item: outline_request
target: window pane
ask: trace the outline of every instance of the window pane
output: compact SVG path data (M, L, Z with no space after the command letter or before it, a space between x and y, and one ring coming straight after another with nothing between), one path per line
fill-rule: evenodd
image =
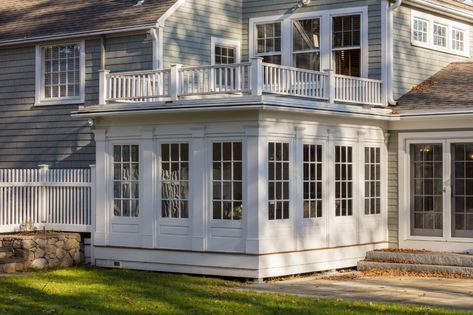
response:
M308 50L318 50L320 47L320 19L308 19L306 20L297 20L293 22L293 51Z
M336 156L335 169L336 173L335 180L335 216L350 216L353 214L352 205L352 195L353 197L352 188L352 184L353 180L352 175L352 148L349 146L336 146L335 149Z
M272 173L276 175L272 178L268 177L268 216L269 220L282 219L289 219L289 143L278 143L270 142L268 145L268 173Z
M380 155L380 148L374 147L366 147L365 150L365 211L365 215L376 214L380 214L381 212L380 206L381 202L381 183L380 172L381 166L379 157Z
M356 47L360 46L360 34L361 30L360 26L361 16L359 15L353 15L351 16L341 16L333 18L333 32L332 36L333 40L333 48L352 47Z
M318 174L319 170L321 171L322 161L322 157L321 153L322 149L322 145L314 145L306 144L304 147L304 176L303 174L304 182L304 218L316 218L322 216L322 210L317 208L322 206L322 174Z
M335 70L337 74L359 77L361 76L361 49L352 49L348 50L340 50L334 51Z
M317 71L320 71L320 54L319 52L315 52L313 53L298 53L293 55L294 60L293 61L294 67L299 68Z
M139 182L140 178L139 171L139 163L130 161L130 152L133 152L134 156L133 156L138 162L139 156L139 150L137 145L113 145L113 190L114 208L113 212L115 216L139 217Z

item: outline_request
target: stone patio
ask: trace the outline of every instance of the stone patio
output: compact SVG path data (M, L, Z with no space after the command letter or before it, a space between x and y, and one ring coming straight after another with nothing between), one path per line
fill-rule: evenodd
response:
M460 279L426 278L404 276L366 277L360 273L356 273L357 277L350 277L345 274L338 277L325 278L319 277L309 277L283 281L254 284L242 287L247 290L251 290L308 296L323 298L340 298L350 300L359 300L363 301L413 304L473 311L473 279Z

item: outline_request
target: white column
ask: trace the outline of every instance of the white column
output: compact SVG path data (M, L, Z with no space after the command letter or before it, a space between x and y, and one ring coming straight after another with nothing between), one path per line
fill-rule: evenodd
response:
M303 147L304 143L303 136L304 127L300 126L295 126L295 133L296 136L294 144L294 163L292 163L292 175L290 189L292 194L291 199L293 203L290 208L295 210L295 212L291 214L293 216L294 228L294 236L296 240L296 246L297 250L303 249L303 243L304 231L301 229L303 217L303 198L304 200L303 191L303 164L304 160L303 153Z
M107 94L110 92L109 91L108 84L107 76L109 75L110 71L108 70L99 70L99 104L101 105L106 104L107 99L111 96Z
M154 198L155 185L156 177L154 176L155 172L154 154L153 145L153 128L141 128L140 156L140 175L141 179L140 182L141 186L140 191L140 210L142 239L142 247L151 248L155 245L154 229L156 217L155 215Z
M335 73L333 69L328 69L323 71L329 76L326 79L326 84L325 89L326 89L325 93L329 100L329 103L333 104L335 101Z
M106 130L102 129L97 129L93 132L95 133L96 151L96 172L95 195L96 195L95 202L95 220L94 241L93 245L99 245L104 246L108 244L110 217L110 212L111 210L108 203L109 191L109 174L107 170L108 168L108 162L109 158L106 146Z
M250 85L251 91L253 96L261 96L263 92L264 79L263 76L263 59L260 57L256 57L251 59L251 82L250 80L251 87Z
M48 180L48 177L49 165L45 164L38 165L39 169L40 167L40 180L41 184L40 207L41 223L44 224L48 223L47 212L47 188L46 184Z
M207 184L210 179L208 173L208 167L206 151L205 130L205 126L200 126L192 128L192 141L190 145L190 165L191 163L190 190L191 209L190 213L192 242L192 250L197 251L205 251L207 248L207 233L208 211L208 193Z
M179 71L182 66L181 64L174 64L176 65L171 65L170 80L169 85L170 83L169 90L170 96L172 101L178 101L179 99L180 85L180 80Z

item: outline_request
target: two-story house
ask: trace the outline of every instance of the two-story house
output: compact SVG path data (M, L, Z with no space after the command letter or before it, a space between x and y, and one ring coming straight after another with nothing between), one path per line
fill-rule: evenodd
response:
M194 0L14 1L0 4L0 169L33 168L46 163L51 168L86 168L95 163L95 197L87 201L92 203L91 231L94 263L99 266L261 278L354 266L370 250L391 247L423 248L446 251L464 251L473 249L473 133L471 80L473 68L470 51L473 7L456 0L367 0L363 1L283 0ZM0 210L4 194L0 186ZM71 202L83 202L77 195Z

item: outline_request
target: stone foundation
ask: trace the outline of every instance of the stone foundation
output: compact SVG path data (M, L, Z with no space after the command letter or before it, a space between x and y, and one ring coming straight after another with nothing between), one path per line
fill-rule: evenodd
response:
M80 264L84 262L83 245L81 241L81 235L77 233L54 233L48 232L44 233L39 232L28 234L18 234L0 235L0 247L7 248L11 248L14 252L16 257L20 257L24 259L24 269L32 268L33 269L41 269L61 267L68 267L74 265Z

